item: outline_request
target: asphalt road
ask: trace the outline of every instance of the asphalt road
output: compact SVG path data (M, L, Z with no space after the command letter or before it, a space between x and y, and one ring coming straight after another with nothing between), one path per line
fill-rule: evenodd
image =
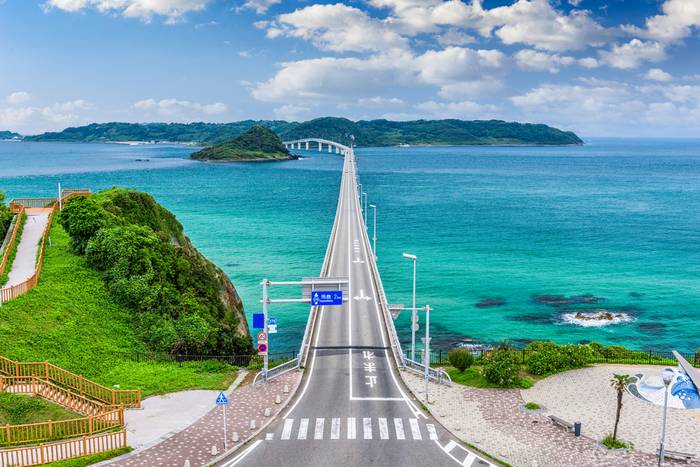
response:
M320 308L307 371L299 393L288 409L242 452L219 464L228 467L236 465L247 466L437 466L448 465L481 466L492 465L465 448L421 409L400 380L395 368L388 337L378 304L377 291L372 282L369 262L374 260L361 215L357 193L354 155L347 155L345 159L339 197L335 237L330 252L329 276L346 276L350 279L348 300L341 306Z

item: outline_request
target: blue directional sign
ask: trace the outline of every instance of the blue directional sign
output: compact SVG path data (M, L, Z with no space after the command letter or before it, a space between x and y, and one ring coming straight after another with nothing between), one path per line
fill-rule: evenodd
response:
M216 405L227 405L229 401L224 393L225 392L220 392L216 400Z
M253 316L253 328L256 329L262 329L265 327L264 320L264 314L262 313L254 313Z
M311 301L312 305L317 306L338 305L342 305L343 299L342 290L336 290L332 291L311 291Z
M275 317L269 317L268 320L268 325L270 326L278 324Z

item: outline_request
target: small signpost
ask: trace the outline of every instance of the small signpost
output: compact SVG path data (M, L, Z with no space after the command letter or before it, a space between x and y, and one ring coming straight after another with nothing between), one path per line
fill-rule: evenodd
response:
M268 354L268 347L267 343L258 343L257 350L258 348L258 355L263 355L263 356Z
M277 333L277 323L276 318L272 317L268 318L268 334L273 334Z
M227 438L226 415L226 409L225 407L229 402L226 396L223 391L219 393L215 402L217 406L221 406L223 413L223 420L224 442L224 451L228 450L227 449Z
M334 306L343 304L343 295L342 290L333 290L329 291L311 291L311 301L312 305L317 306Z
M253 328L256 329L264 329L265 325L265 317L264 313L254 313L253 316Z

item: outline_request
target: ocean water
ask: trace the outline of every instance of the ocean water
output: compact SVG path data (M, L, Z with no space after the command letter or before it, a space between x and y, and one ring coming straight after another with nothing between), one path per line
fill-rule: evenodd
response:
M531 339L550 339L561 342L595 341L644 349L692 351L700 347L700 140L593 139L581 147L488 147L358 148L359 175L371 203L378 204L377 256L388 299L393 303L410 303L412 265L400 255L405 251L418 255L417 302L432 305L431 333L437 346L446 348L466 337L487 342L506 340L522 344ZM94 191L114 185L147 191L176 215L197 247L227 272L242 296L248 317L259 308L261 279L294 280L319 274L334 214L342 160L338 155L310 151L303 160L264 164L211 164L186 160L192 148L177 146L0 142L0 187L9 197L54 195L59 180L66 187L91 187ZM309 309L301 305L272 305L271 316L277 317L279 333L271 337L272 352L297 348ZM297 298L301 293L294 286L272 288L271 298ZM398 317L397 328L404 343L410 340L407 312ZM588 316L610 312L613 322L575 319L578 312Z

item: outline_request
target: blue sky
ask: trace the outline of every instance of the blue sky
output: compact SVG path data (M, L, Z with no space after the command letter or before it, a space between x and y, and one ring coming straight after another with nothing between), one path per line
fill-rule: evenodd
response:
M301 120L330 115L359 119L385 118L401 120L423 118L501 119L547 123L588 136L700 136L700 0L358 0L342 2L267 0L0 0L0 128L29 134L97 121L202 121L223 122L251 118Z

